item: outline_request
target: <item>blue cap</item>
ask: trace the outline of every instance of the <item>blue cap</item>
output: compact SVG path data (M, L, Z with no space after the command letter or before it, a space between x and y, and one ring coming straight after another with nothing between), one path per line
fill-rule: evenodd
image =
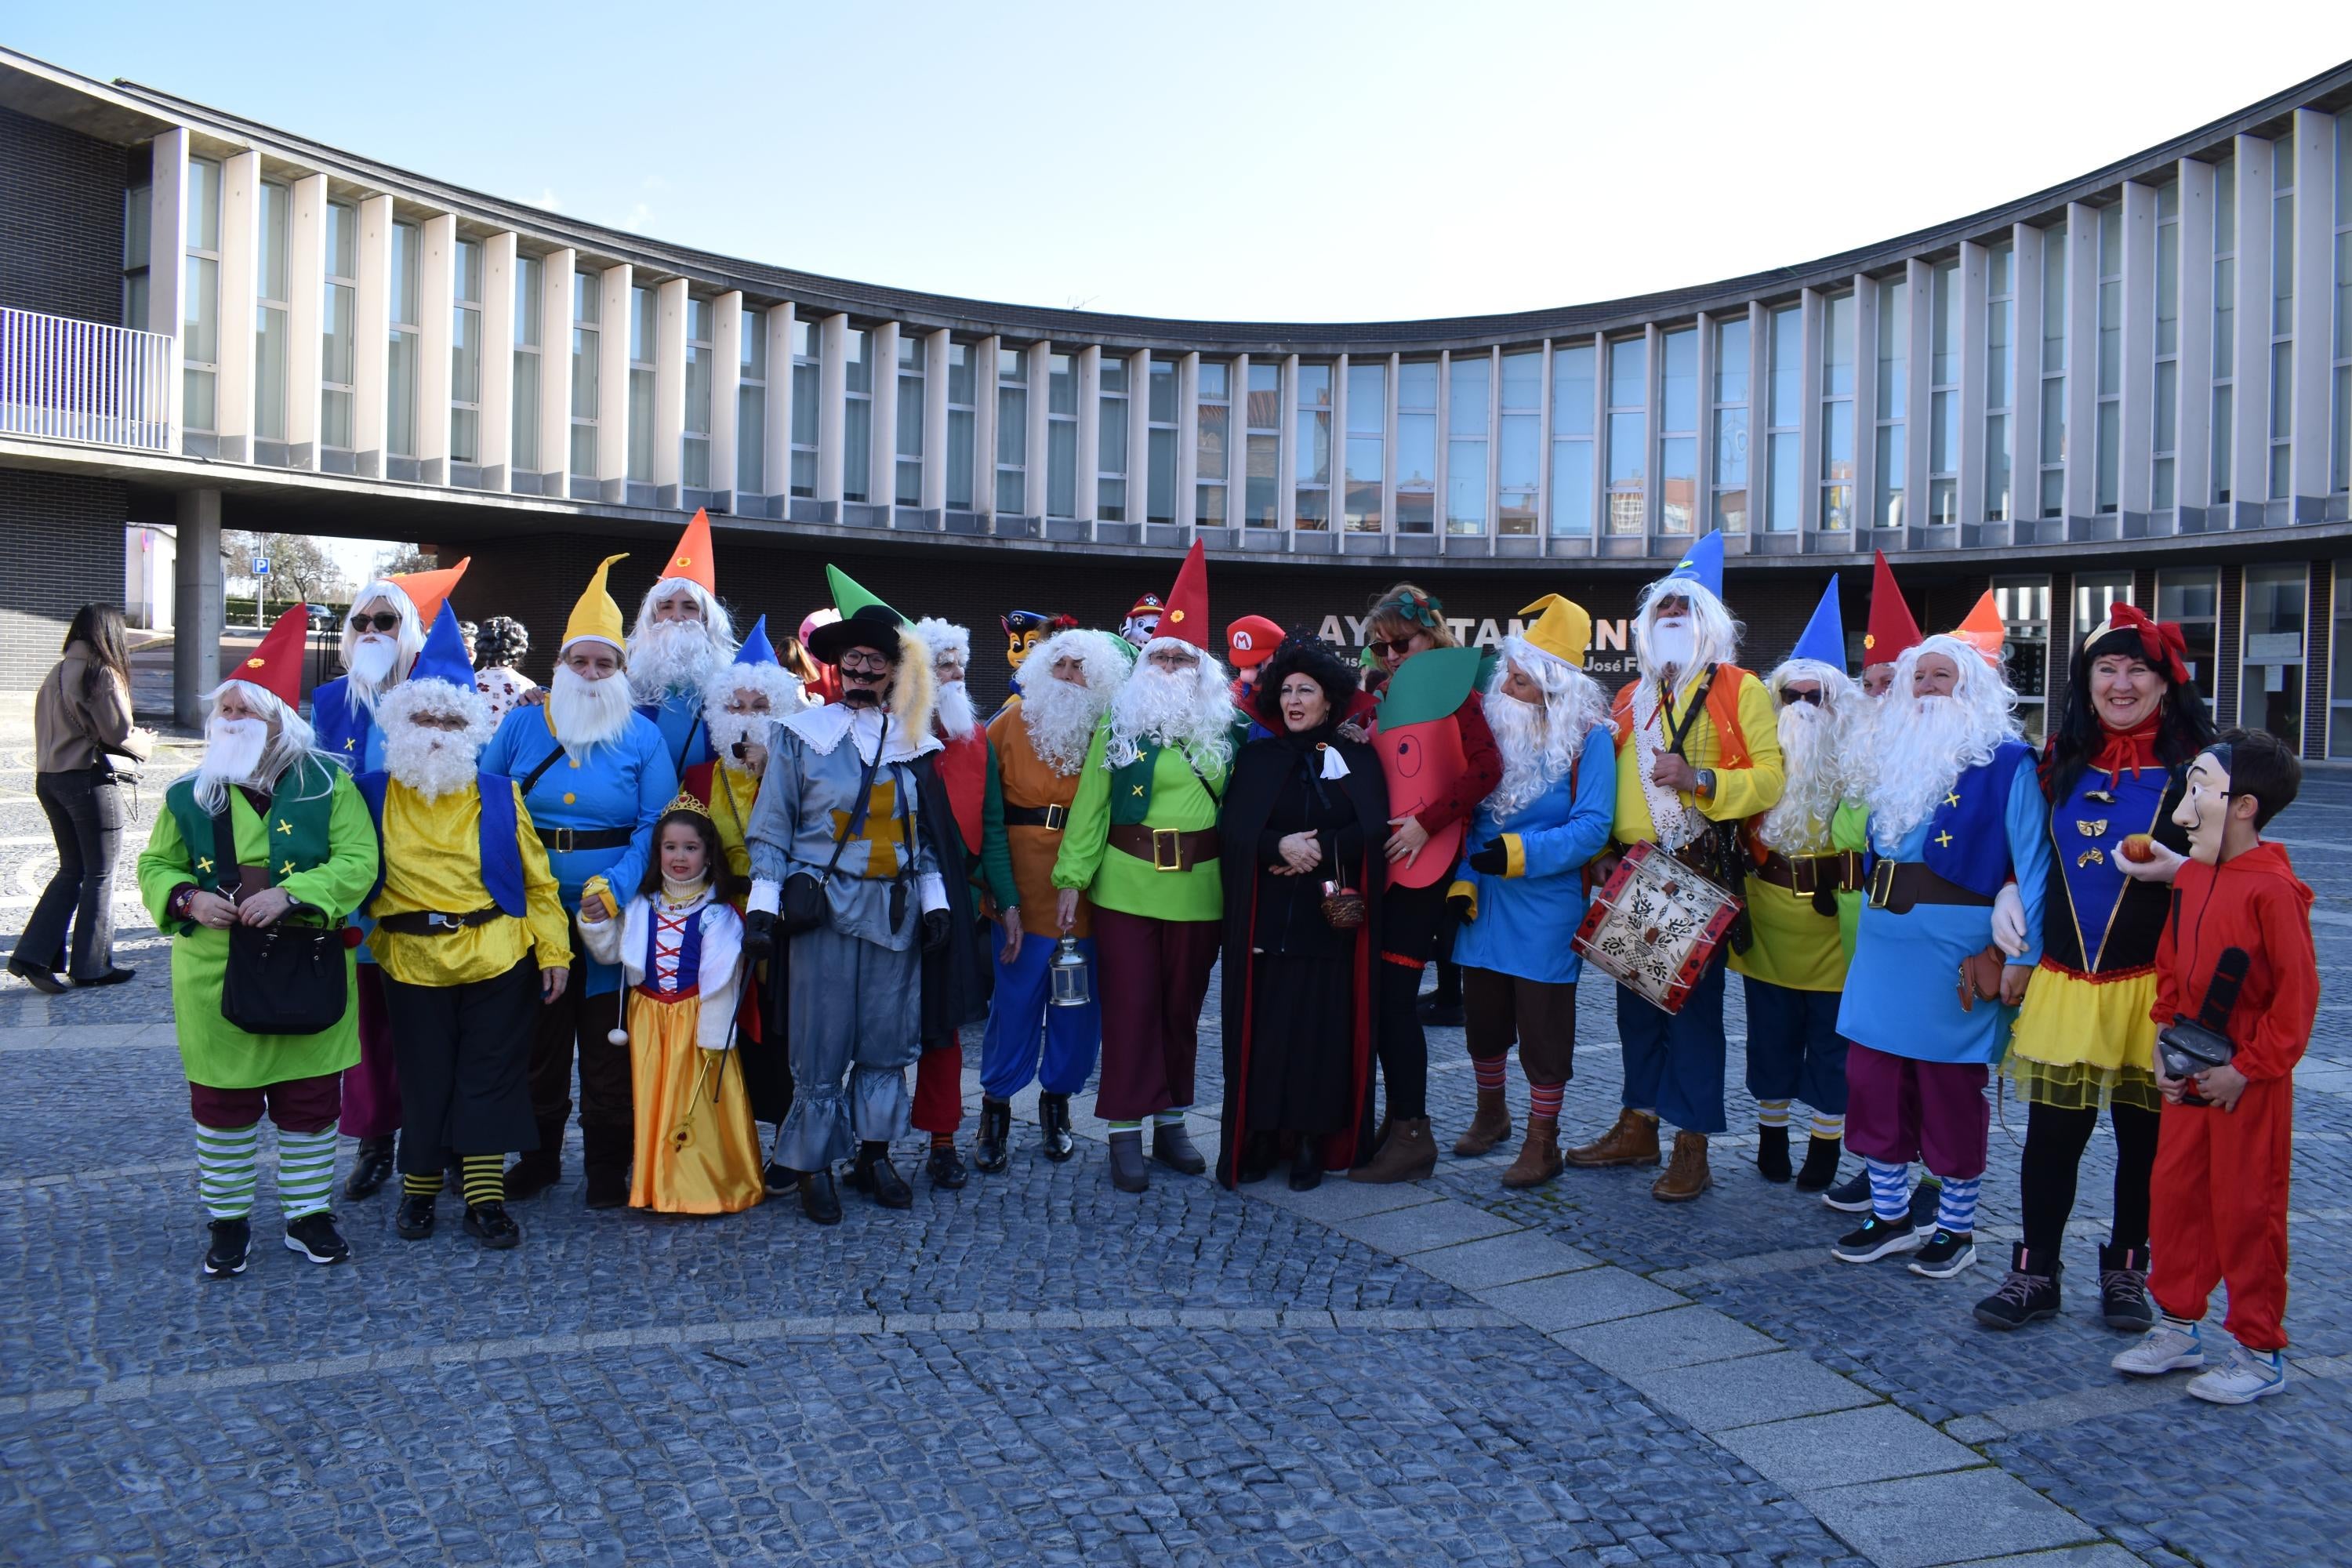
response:
M1817 660L1844 671L1847 662L1838 589L1838 577L1833 573L1821 600L1792 650L1791 658Z
M1699 538L1667 575L1668 579L1684 578L1696 581L1720 601L1722 595L1724 542L1720 532L1710 532Z
M765 631L765 616L761 615L739 648L732 662L737 665L778 666L780 661Z
M467 692L475 689L475 674L466 653L458 619L453 607L445 600L431 626L422 649L408 672L408 679L439 679Z

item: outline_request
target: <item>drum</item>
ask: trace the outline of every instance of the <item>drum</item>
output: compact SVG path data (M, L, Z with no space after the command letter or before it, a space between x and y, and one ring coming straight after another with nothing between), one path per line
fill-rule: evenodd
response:
M1627 848L1618 868L1591 901L1572 943L1587 961L1667 1014L1678 1013L1742 911L1738 900L1717 885L1652 843L1636 843Z

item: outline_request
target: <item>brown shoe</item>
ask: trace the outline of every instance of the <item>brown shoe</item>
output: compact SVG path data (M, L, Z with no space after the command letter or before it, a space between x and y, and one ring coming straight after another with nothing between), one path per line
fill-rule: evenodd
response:
M1657 1119L1629 1109L1622 1109L1615 1124L1596 1142L1567 1150L1564 1158L1567 1164L1581 1168L1655 1165L1660 1162Z
M1563 1159L1558 1144L1558 1126L1556 1118L1531 1117L1518 1157L1500 1180L1507 1188L1528 1188L1556 1178L1563 1169Z
M1707 1136L1685 1131L1676 1132L1671 1161L1664 1173L1654 1184L1651 1195L1662 1202L1685 1202L1698 1197L1713 1184L1707 1159Z
M1381 1184L1402 1183L1427 1177L1433 1173L1438 1154L1428 1118L1400 1120L1390 1124L1389 1135L1368 1163L1349 1172L1350 1182Z
M1473 1121L1455 1143L1454 1151L1455 1156L1468 1158L1483 1155L1511 1137L1513 1129L1503 1091L1479 1089Z

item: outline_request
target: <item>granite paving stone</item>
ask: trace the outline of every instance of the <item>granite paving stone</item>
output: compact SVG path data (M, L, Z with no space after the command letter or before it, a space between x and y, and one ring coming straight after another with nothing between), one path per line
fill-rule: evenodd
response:
M1479 1290L1480 1299L1547 1333L1683 1306L1683 1299L1623 1269L1594 1268L1568 1274Z
M1555 1341L1595 1364L1623 1377L1633 1373L1729 1360L1780 1350L1779 1343L1714 1310L1702 1307L1680 1307L1555 1332Z
M1875 1395L1795 1352L1778 1352L1725 1362L1632 1373L1626 1380L1651 1402L1710 1433L1802 1415L1849 1408L1874 1403Z
M2024 1550L2084 1542L2095 1532L2076 1519L1999 1468L1985 1468L1807 1492L1804 1502L1847 1542L1885 1568L1933 1568L1981 1556L1983 1544L1996 1543Z
M1764 1422L1715 1432L1716 1439L1768 1479L1800 1493L1825 1488L1983 1466L1983 1457L1893 1405L1877 1405Z

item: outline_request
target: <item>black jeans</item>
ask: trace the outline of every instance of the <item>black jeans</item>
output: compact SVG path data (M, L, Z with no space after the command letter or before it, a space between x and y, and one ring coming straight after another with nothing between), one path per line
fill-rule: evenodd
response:
M111 969L112 901L123 820L120 782L110 772L97 769L37 774L36 795L49 821L60 864L39 899L16 947L16 958L52 970L67 969L74 980L98 979ZM72 951L69 970L65 947L68 918L72 927Z

